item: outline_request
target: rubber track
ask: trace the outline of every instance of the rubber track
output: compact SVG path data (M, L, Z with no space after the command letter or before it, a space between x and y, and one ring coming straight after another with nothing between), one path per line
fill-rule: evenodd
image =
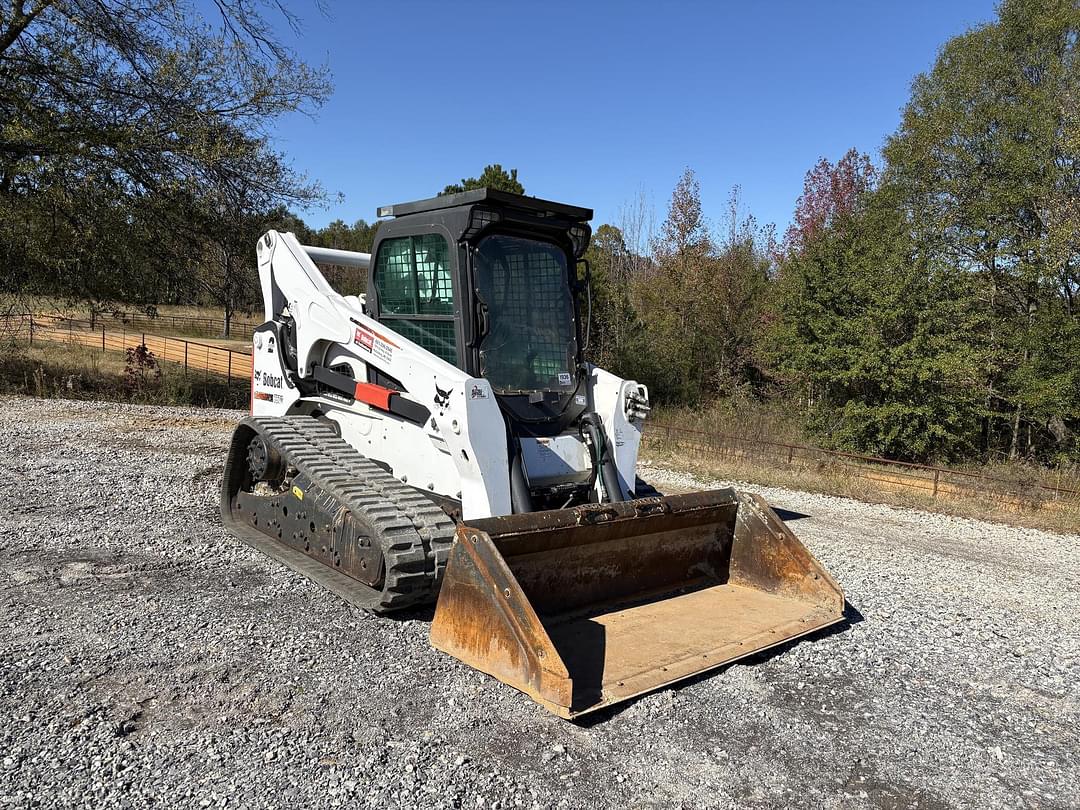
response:
M373 540L381 546L385 561L385 574L382 593L308 558L315 565L296 565L280 552L274 556L339 593L355 604L379 612L388 612L431 601L437 596L456 527L454 521L436 504L365 457L328 427L309 416L287 417L249 417L242 421L275 445L287 463L322 488L374 530ZM352 584L345 593L317 573L324 568ZM359 592L369 594L367 599L356 598ZM272 537L274 545L284 546ZM245 463L240 458L232 463Z

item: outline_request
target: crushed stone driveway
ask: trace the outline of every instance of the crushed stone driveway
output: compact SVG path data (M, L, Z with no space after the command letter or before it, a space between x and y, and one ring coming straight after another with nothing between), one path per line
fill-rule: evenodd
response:
M758 488L844 588L849 603L847 624L572 724L558 719L515 691L429 648L430 608L392 619L366 615L231 538L220 525L216 502L224 449L238 412L6 398L0 416L0 443L6 468L0 486L0 807L560 807L673 808L734 807L1080 807L1080 538L790 491ZM662 490L721 485L668 470L646 469L643 474Z

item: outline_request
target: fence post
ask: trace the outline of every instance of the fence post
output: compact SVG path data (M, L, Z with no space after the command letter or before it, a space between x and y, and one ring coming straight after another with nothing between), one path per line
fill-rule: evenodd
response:
M227 356L228 360L227 367L227 384L231 384L231 360L233 352L230 350Z
M187 373L188 367L188 354L189 342L184 339L184 364L185 374Z
M104 325L102 327L102 348L103 354L106 350L106 329Z
M91 330L96 329L96 312L95 308L91 305Z
M34 322L33 315L31 314L27 317L29 317L29 342L32 347L33 344L33 340Z
M794 445L789 445L788 450L788 457L787 462L789 466L792 464L793 459Z
M939 476L940 472L937 468L934 472L933 486L933 490L932 497L936 498L938 494Z

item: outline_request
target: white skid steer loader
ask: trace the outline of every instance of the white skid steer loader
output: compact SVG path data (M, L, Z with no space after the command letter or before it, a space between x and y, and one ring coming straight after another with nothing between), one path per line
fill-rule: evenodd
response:
M290 234L270 231L256 248L266 319L253 335L252 415L239 423L230 446L221 493L222 519L235 535L363 608L382 613L435 601L431 644L525 692L561 717L574 718L841 621L845 599L836 583L762 499L727 489L663 497L635 476L639 442L649 405L647 389L583 361L587 329L589 209L484 189L384 208L372 255L304 247ZM339 294L326 282L315 262L369 268L366 297Z

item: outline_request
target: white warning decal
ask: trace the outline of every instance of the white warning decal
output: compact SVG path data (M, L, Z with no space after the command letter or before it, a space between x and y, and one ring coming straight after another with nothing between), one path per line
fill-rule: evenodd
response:
M393 358L394 345L366 327L358 326L355 330L354 343L377 358L385 363L390 363Z

